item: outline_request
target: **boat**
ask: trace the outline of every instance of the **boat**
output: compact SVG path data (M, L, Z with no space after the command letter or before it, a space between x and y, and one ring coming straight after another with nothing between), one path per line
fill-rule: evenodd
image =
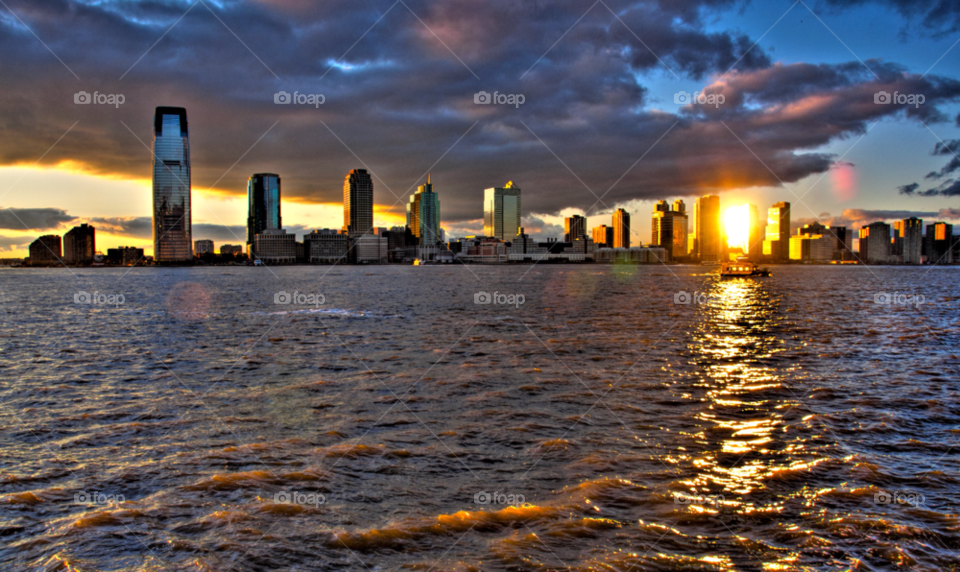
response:
M761 268L752 262L746 259L738 259L737 261L725 262L721 263L720 274L721 278L736 277L766 277L770 276L770 271L765 268Z

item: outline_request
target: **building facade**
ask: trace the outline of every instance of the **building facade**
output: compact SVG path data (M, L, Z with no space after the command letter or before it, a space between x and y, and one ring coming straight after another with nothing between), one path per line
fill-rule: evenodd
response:
M701 261L710 262L719 262L722 251L721 240L720 211L720 197L713 194L698 198L695 205L695 226L697 254Z
M923 238L923 220L913 217L912 218L894 222L893 246L893 255L898 257L900 262L904 264L922 264Z
M422 245L435 245L441 241L440 216L440 202L437 194L433 188L429 172L427 184L419 186L417 191L411 197L407 207L407 226Z
M688 222L685 206L682 201L675 201L674 205L684 210L672 210L666 200L661 200L657 204L653 213L651 227L652 233L651 246L658 246L666 250L669 259L686 256L688 244Z
M268 229L254 236L254 242L251 246L251 258L262 261L263 263L272 265L293 264L297 263L297 248L296 235L281 229Z
M954 244L952 232L953 225L941 222L936 222L927 226L926 233L926 241L927 261L931 264L949 264L953 262L953 244Z
M334 264L346 262L350 246L348 235L333 229L316 230L304 236L304 255L307 261L312 264Z
M777 202L768 209L766 237L763 243L763 255L774 261L786 261L790 259L790 243L791 205L787 202Z
M346 175L344 182L344 197L343 201L344 217L344 224L343 229L351 238L362 236L370 232L373 227L373 215L374 191L372 179L366 169L353 169Z
M612 226L603 225L596 227L592 230L593 240L598 247L612 248L614 239L614 230Z
M519 233L521 225L521 189L510 180L505 187L489 188L484 190L484 232L485 236L497 238L502 241L510 241Z
M200 256L206 254L214 254L215 250L213 241L208 239L202 239L194 241L194 251L196 256Z
M371 234L367 234L354 240L354 245L353 247L356 251L356 261L360 263L383 263L388 261L389 250L389 243L387 238Z
M883 222L876 222L860 228L859 239L859 257L861 262L868 264L886 264L890 262L891 242L891 226Z
M133 266L144 262L144 249L135 247L119 246L119 247L107 250L107 262L112 265L129 266Z
M96 252L95 237L95 228L86 224L82 224L73 228L64 235L63 240L63 258L65 263L79 265L87 265L92 263Z
M268 230L282 228L281 213L281 180L279 175L270 173L259 173L251 176L248 181L248 205L247 244L252 244L256 235Z
M57 264L61 263L62 255L62 243L60 235L44 235L32 242L29 246L29 256L30 264Z
M614 230L613 245L614 248L630 248L630 237L631 233L630 228L630 214L622 208L618 208L612 215L612 225Z
M227 255L234 256L240 254L244 252L243 246L239 245L222 245L219 250L220 255Z
M585 217L578 215L574 215L570 217L566 217L564 222L565 236L564 238L565 242L572 242L575 240L586 238L587 234L587 220Z
M178 107L157 107L154 120L153 161L153 227L154 259L158 264L192 262L191 168L189 139L186 110Z

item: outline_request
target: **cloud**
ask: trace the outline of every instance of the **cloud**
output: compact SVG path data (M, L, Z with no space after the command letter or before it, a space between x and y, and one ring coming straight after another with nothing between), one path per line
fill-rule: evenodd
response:
M47 230L59 228L60 226L75 220L76 217L70 216L63 209L49 208L7 208L0 210L0 228L16 230Z
M378 208L404 202L425 171L432 169L446 224L464 224L479 217L482 188L522 179L526 212L550 215L569 208L606 211L627 201L789 184L828 170L836 158L820 150L832 142L865 133L868 125L883 118L944 121L941 108L960 100L960 82L942 76L910 74L896 63L866 60L878 79L858 61L831 64L775 63L755 37L716 28L719 14L745 4L736 0L629 1L590 8L572 0L542 1L410 0L393 8L344 0L305 3L292 0L232 1L195 6L184 0L141 2L78 2L71 0L8 0L7 4L31 29L0 15L0 53L4 53L4 81L18 88L0 90L0 122L6 135L0 142L0 166L35 162L47 167L68 160L93 173L141 179L150 170L153 110L160 105L186 106L190 125L193 185L243 195L249 173L280 172L286 198L315 203L339 202L344 174L354 167L373 171ZM721 108L689 107L675 113L660 108L674 96L655 79L707 81L704 91L727 97ZM874 104L875 92L925 93L926 103L918 107ZM524 106L475 105L472 95L481 90L526 96ZM75 92L123 93L123 106L74 105ZM322 106L274 105L273 95L280 91L325 95ZM82 79L78 81L29 31L35 32ZM114 220L120 231L144 238L144 229Z
M908 21L919 21L920 26L941 34L946 33L960 29L960 4L946 0L825 0L827 4L836 7L853 7L871 4L888 6L897 12Z
M152 238L152 217L148 216L142 217L94 217L89 220L89 224L93 225L97 230L110 234L140 239L148 239Z
M29 237L16 237L0 236L0 249L11 250L9 251L21 250L25 250L34 239Z
M953 149L960 149L960 140L955 139L936 143L932 155L937 156L949 156L950 158L947 164L938 171L929 172L924 179L940 180L960 170L960 159ZM918 182L896 187L900 195L928 197L939 196L951 197L960 195L960 180L950 178L943 181L935 187L920 191Z

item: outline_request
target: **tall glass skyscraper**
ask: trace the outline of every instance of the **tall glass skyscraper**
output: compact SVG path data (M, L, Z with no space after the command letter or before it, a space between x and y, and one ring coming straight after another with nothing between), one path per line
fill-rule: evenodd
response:
M433 245L440 241L440 203L437 193L434 192L429 173L427 184L419 186L417 192L411 197L407 207L407 226L413 235L417 237L421 245Z
M631 233L630 226L630 214L622 208L618 208L612 215L612 226L614 230L613 248L630 248L631 241L630 238Z
M722 253L720 218L720 197L715 195L707 195L697 199L696 205L695 222L696 241L700 260L707 262L719 262Z
M189 142L186 109L177 107L156 107L154 123L153 158L153 198L154 202L153 225L154 258L156 262L165 263L186 262L192 260L191 174Z
M358 237L371 232L373 225L373 181L366 169L353 169L345 176L343 205L344 211L344 223L343 230L347 232L350 237Z
M248 231L247 244L254 244L256 235L268 229L281 229L281 181L279 175L268 173L253 174L248 181Z
M496 238L503 241L511 241L519 234L521 223L521 189L516 187L511 180L504 188L489 188L484 190L484 232L485 236Z

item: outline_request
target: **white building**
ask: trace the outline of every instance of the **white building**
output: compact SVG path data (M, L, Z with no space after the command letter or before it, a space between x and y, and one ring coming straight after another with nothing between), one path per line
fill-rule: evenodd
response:
M384 263L388 261L388 257L389 243L388 238L370 234L367 234L356 239L354 245L358 263Z

